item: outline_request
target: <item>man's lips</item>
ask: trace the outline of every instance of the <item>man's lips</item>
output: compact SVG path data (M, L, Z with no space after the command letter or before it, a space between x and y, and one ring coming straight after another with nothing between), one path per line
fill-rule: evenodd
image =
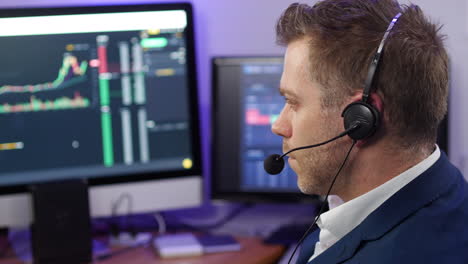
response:
M290 154L289 154L286 156L290 159L295 159L295 156ZM285 151L284 153L286 153Z
M283 153L286 153L292 150L293 149L295 148L291 148L288 143L283 142ZM295 155L294 154L296 153L292 153L285 155L290 159L295 159Z

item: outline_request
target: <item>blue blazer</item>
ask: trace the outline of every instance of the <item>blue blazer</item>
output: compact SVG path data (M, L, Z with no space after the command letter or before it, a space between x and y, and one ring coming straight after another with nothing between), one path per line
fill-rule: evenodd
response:
M307 236L302 245L297 264L333 264L337 263L358 264L416 264L420 263L429 264L468 264L468 185L462 174L448 160L445 154L441 153L439 160L422 174L392 196L373 212L359 225L331 247L309 262L309 258L313 255L315 244L318 240L319 229Z

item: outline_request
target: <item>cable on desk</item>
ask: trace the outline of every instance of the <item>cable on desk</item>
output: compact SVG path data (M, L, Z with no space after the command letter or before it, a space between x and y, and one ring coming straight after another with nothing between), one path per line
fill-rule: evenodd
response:
M117 211L121 205L123 201L127 200L127 212L126 214L127 216L131 214L133 209L133 199L131 195L127 193L122 193L117 199L117 200L112 203L111 210L111 214L112 216L116 216L117 215Z
M160 213L154 213L153 216L156 221L158 225L158 234L165 234L166 232L166 223L164 218L162 214Z
M117 224L116 221L120 218L116 215L118 214L118 209L120 208L124 201L127 201L127 209L126 213L123 217L124 221L124 226L128 226L128 228L133 235L135 233L133 225L129 225L129 220L133 210L133 199L131 195L127 193L123 193L112 203L111 208L111 216L112 220L109 224L110 229L110 233L114 236L117 237L120 232L121 227L118 222Z

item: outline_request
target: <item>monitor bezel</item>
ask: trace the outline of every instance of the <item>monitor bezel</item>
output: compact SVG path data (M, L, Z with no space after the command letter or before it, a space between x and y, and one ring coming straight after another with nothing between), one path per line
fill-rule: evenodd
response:
M223 200L245 202L287 202L315 202L321 197L316 195L306 195L302 193L294 192L256 192L230 191L220 190L218 187L219 177L216 177L216 172L224 168L219 168L219 163L217 158L223 158L220 154L223 144L219 144L219 134L216 130L218 124L218 120L229 118L226 114L221 114L218 108L219 102L218 71L219 63L227 63L240 65L242 63L257 62L280 61L284 57L280 55L266 55L262 56L254 55L245 55L243 56L215 56L211 58L211 68L212 76L211 80L212 102L212 120L211 131L212 139L211 150L212 161L210 175L211 173L211 198ZM448 113L439 126L437 142L442 152L443 150L448 156L449 138L449 118ZM233 154L229 157L235 156L239 157L239 144L227 150ZM234 139L240 137L234 133L228 136ZM230 98L234 101L239 98ZM237 162L238 160L232 161Z
M166 171L125 173L93 178L91 174L86 180L89 186L100 186L116 184L132 183L168 179L195 177L203 178L202 165L199 108L195 45L193 9L192 4L187 2L181 2L177 3L152 3L116 5L82 5L51 7L5 8L0 8L0 18L17 17L46 16L64 15L109 13L132 12L160 11L181 10L185 11L187 18L187 24L185 29L187 77L190 118L192 160L193 164L192 168ZM16 194L29 192L29 184L17 184L13 185L0 186L0 195Z

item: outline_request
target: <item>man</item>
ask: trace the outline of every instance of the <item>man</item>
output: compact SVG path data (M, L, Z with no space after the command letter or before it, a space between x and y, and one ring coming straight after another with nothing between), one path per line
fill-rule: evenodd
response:
M448 58L438 26L430 23L417 6L401 6L394 0L324 0L311 7L304 4L292 4L283 14L277 23L277 40L286 47L284 70L279 88L286 101L282 112L272 127L273 132L283 137L283 151L324 141L344 132L342 113L346 105L361 101L370 64L389 25L393 23L384 45L382 55L372 84L368 102L380 113L380 124L371 136L358 140L331 190L331 194L339 196L344 203L322 214L317 222L319 228L304 240L297 263L380 263L468 263L468 186L462 175L448 160L435 143L439 124L446 114L448 89ZM299 187L303 193L325 195L354 140L346 136L318 148L298 151L290 153L288 161L297 175ZM391 22L398 13L402 13L397 21Z

